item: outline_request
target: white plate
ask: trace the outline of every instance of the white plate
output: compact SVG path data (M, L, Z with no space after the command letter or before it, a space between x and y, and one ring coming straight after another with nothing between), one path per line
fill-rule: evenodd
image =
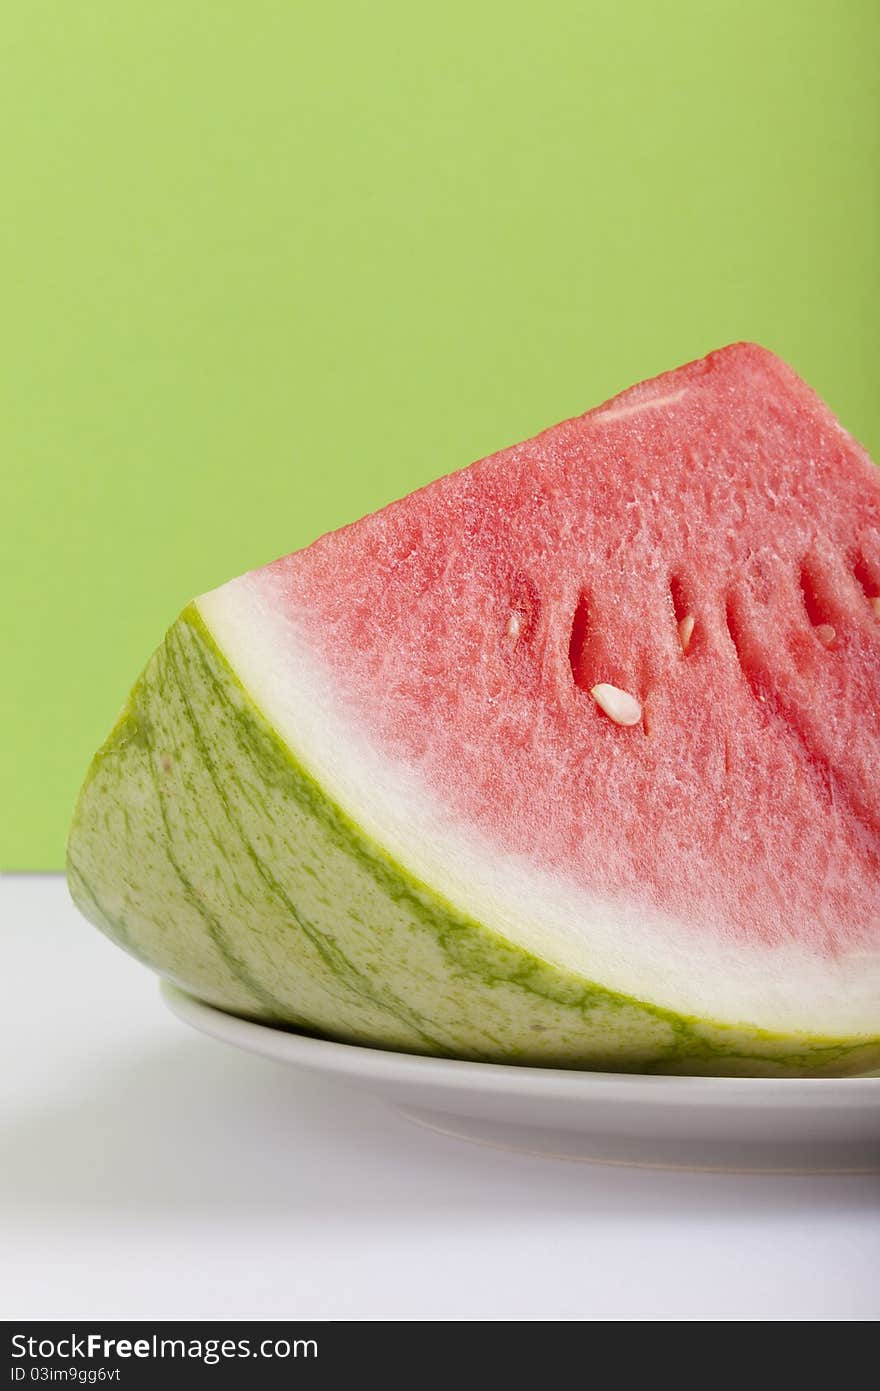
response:
M449 1060L342 1044L252 1022L222 1012L163 982L162 993L174 1015L213 1038L284 1063L340 1078L387 1101L411 1121L449 1135L492 1146L570 1160L663 1168L798 1173L817 1172L880 1173L880 1076L837 1079L715 1078L596 1073Z

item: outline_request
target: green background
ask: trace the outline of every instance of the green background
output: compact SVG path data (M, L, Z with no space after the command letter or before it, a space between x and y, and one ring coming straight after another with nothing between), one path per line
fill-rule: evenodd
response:
M596 403L631 382L743 336L758 339L790 359L874 452L880 444L880 254L880 7L875 0L681 0L677 3L301 3L264 0L18 1L4 12L0 118L3 141L0 279L2 410L2 868L57 868L79 779L149 652L188 597L377 507L414 486Z

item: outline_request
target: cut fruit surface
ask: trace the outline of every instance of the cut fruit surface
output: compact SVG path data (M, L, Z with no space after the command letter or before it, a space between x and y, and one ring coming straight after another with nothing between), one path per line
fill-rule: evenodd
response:
M810 389L771 353L742 343L633 389L600 408L472 466L195 601L153 659L86 783L70 840L70 884L84 910L160 971L224 1007L367 1042L476 1056L592 1066L707 1071L848 1071L880 1063L880 621L880 481L873 465Z

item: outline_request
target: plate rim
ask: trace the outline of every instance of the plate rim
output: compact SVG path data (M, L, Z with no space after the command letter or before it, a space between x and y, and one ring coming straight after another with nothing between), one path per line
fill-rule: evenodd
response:
M202 1000L167 979L161 979L160 992L167 1007L178 1019L214 1039L278 1061L345 1077L368 1076L383 1082L420 1084L437 1091L461 1088L469 1091L578 1099L591 1098L668 1105L717 1104L782 1104L790 1107L880 1105L880 1075L804 1078L719 1076L602 1072L447 1058L392 1050L322 1038L238 1016Z

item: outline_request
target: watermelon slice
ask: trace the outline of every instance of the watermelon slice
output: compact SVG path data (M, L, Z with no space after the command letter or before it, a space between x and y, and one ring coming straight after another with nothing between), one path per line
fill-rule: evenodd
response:
M364 1044L485 1060L661 1072L844 1074L880 1065L880 474L814 393L770 352L741 343L630 390L601 407L452 475L287 557L205 594L184 611L150 662L86 779L69 842L69 883L79 907L114 939L167 978L229 1011Z

